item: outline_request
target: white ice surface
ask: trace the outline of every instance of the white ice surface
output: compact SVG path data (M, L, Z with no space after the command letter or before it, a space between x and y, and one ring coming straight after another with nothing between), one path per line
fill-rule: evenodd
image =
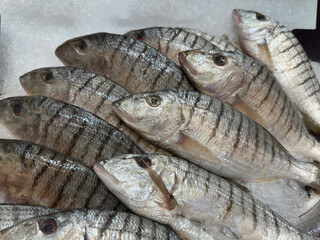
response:
M78 0L63 1L57 0L46 1L42 0L0 0L0 11L2 23L0 41L0 93L4 94L0 98L25 94L18 81L18 77L24 73L36 68L63 65L54 55L55 48L66 40L71 38L96 32L105 32L124 33L133 29L155 26L178 26L198 29L217 36L227 34L234 40L231 12L233 8L253 9L261 12L278 20L289 28L304 28L311 29L315 28L316 8L317 0L288 0L284 1L274 0L265 1L261 0L251 0L243 1L233 0L225 1L213 0L193 1L189 0L181 1L166 0L162 1L119 0L115 1L99 0L92 1ZM293 223L299 222L297 216L301 214L308 206L312 206L320 196L312 196L310 200L305 191L301 190L301 186L293 188L287 181L281 181L281 184L270 183L264 184L256 184L250 183L246 185L257 198L265 202L283 216ZM4 128L0 126L0 138L12 138L11 134ZM315 63L315 72L320 76L320 65ZM1 91L2 82L4 82L4 89Z

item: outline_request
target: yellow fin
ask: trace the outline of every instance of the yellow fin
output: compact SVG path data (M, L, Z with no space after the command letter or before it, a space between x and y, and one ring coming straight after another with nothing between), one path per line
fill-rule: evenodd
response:
M266 183L273 182L278 180L280 179L270 179L272 180L267 180L257 181L260 183Z
M258 44L258 47L259 51L258 55L263 59L262 62L266 63L266 64L270 70L272 70L274 69L274 65L272 57L266 40L264 38L264 43L260 44Z
M320 126L316 126L318 125L311 119L304 114L302 112L301 114L303 118L303 121L307 129L314 135L319 138L320 138Z

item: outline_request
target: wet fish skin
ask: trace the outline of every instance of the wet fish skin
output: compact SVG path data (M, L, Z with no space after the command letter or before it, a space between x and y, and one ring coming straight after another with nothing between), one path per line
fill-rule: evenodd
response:
M190 32L185 29L181 28L154 27L152 28L148 28L135 30L128 32L124 35L134 38L149 45L159 51L173 61L175 64L180 65L178 58L178 53L186 50L197 49L212 50L218 48L216 46L200 36Z
M27 141L34 142L52 149L71 157L81 162L85 166L92 167L95 162L109 157L126 153L144 153L131 139L115 128L103 120L87 111L67 103L50 98L41 96L25 96L23 97L14 97L5 99L0 101L0 122L13 134L20 139Z
M50 68L44 68L36 69L21 76L20 79L20 83L29 95L40 95L49 97L69 103L84 109L96 115L121 131L132 139L144 151L149 153L170 154L156 147L144 140L137 134L135 133L122 122L113 111L111 105L112 102L127 96L129 96L129 94L126 90L112 82L110 79L106 78L85 70L71 67L52 67Z
M71 211L55 213L50 215L32 218L18 224L10 228L4 230L0 232L0 236L2 240L29 239L50 239L63 240L67 239L78 240L88 239L93 240L126 239L148 240L149 239L180 239L172 230L167 227L163 226L152 221L132 214L120 212L80 209ZM48 231L51 229L55 229L52 231Z
M114 102L114 110L122 120L141 135L163 148L173 153L221 176L244 181L267 181L286 178L299 181L312 187L320 189L319 168L312 163L300 162L287 153L271 134L255 122L228 105L212 97L196 92L184 91L174 89L147 93L136 94L118 101Z
M292 154L297 158L306 161L320 160L320 143L309 133L304 124L300 115L271 72L265 67L257 61L239 52L232 52L216 50L208 52L200 50L195 50L191 51L186 51L179 54L182 67L196 87L199 91L219 99L220 100L228 103L235 108L261 124L265 128Z
M239 239L316 239L300 232L275 213L233 184L222 178L185 160L161 155L142 155L128 154L95 164L94 169L97 174L110 190L116 194L131 210L138 214L170 226L183 238L194 239L210 239L217 236L211 231L212 226L216 226L229 228ZM146 168L141 165L141 159L148 161L150 166L162 179L168 190L174 197L178 204L174 209L168 210L163 203L162 195L156 184L150 177Z
M249 55L257 59L267 66L272 72L291 101L295 104L297 109L303 113L306 117L307 122L310 122L318 128L320 125L320 85L305 51L292 32L278 22L258 12L235 9L233 12L233 20L236 27L241 45L245 52Z
M178 66L162 54L146 44L139 41L133 38L125 36L107 33L97 33L68 40L56 49L56 55L65 65L77 67L91 71L103 76L108 76L117 84L126 89L129 93L133 93L174 88L189 89L194 89L191 83L189 83L186 76Z
M0 139L0 192L1 196L6 202L16 204L24 204L41 206L54 208L63 210L87 207L88 208L116 210L126 210L126 208L102 183L90 168L85 167L72 158L68 157L42 146L28 142L16 140L12 140Z
M0 231L7 228L17 224L27 219L29 219L38 216L46 215L52 213L59 211L55 209L38 206L20 205L4 204L0 204Z

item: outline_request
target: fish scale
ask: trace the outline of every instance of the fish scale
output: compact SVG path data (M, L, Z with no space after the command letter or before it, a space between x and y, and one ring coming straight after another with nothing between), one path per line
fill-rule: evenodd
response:
M191 161L217 174L228 178L246 181L265 181L285 178L299 181L305 184L319 189L319 169L315 164L299 161L285 151L276 139L262 127L255 122L225 103L206 95L200 93L173 89L133 95L114 102L114 110L122 120L144 137L161 147L183 158Z
M140 240L163 239L180 239L170 228L154 222L148 219L132 214L121 212L82 209L55 213L49 215L31 218L12 227L4 230L0 232L0 237L7 240L20 239L24 238L31 239L55 239L60 240L64 239L81 240L85 239L96 240L119 239L135 239ZM53 227L55 231L46 231L46 228L41 228L42 223L51 223L47 225Z
M158 90L165 89L169 89L174 87L184 89L193 89L193 87L188 81L186 76L180 68L172 61L153 48L142 42L130 37L120 35L105 33L98 33L96 34L88 35L69 40L57 48L56 55L65 65L77 67L91 71L103 76L107 76L130 93ZM80 45L84 44L85 48L79 50Z
M1 195L6 202L13 203L45 206L63 210L87 207L88 208L94 208L114 210L126 210L126 208L99 180L92 170L82 165L72 158L65 156L45 147L32 143L16 140L10 140L0 139L0 157L1 173L0 175Z
M111 191L115 193L131 210L141 215L170 226L183 238L196 239L225 239L226 237L222 232L215 232L224 227L235 235L235 239L312 239L316 238L300 232L278 215L232 183L194 164L182 159L161 155L144 155L129 154L97 163L94 167L95 172ZM159 204L160 194L157 183L150 179L148 171L136 163L142 158L148 160L153 171L160 176L169 191L177 201L177 205L172 210L168 210L164 204ZM185 231L185 227L188 222L191 231ZM233 239L230 235L228 239Z
M17 137L22 140L31 141L45 146L55 150L63 154L68 155L79 161L86 166L92 167L94 163L100 160L125 153L142 153L143 151L127 136L100 118L85 110L64 102L42 96L28 96L26 97L18 97L8 98L0 101L0 122Z
M319 132L320 120L320 86L309 59L303 48L296 38L293 33L280 23L268 17L256 12L237 9L233 11L233 20L237 30L241 44L247 54L257 59L267 66L272 72L289 98L295 105L297 109L303 113L306 123L317 133ZM259 16L260 20L256 17Z

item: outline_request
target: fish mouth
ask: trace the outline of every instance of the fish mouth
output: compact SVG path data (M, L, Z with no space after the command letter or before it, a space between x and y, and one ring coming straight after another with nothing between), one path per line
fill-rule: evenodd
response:
M119 180L106 170L102 164L98 163L96 163L93 168L94 171L101 180L102 182L107 184L109 189L109 186L115 186L119 184L120 182Z
M56 51L55 49L55 54L61 62L65 65L71 65L72 63L68 61L67 53L68 51L68 47L65 42L64 44L61 45L57 47Z
M197 74L197 71L192 68L192 67L189 63L187 59L188 53L188 51L183 51L185 52L179 52L178 57L180 63L182 68L190 75L193 76Z
M232 14L232 16L234 23L241 23L241 16L238 9L233 9Z
M134 123L134 119L127 113L122 109L120 105L121 105L121 102L117 101L112 103L112 108L115 113L122 119L126 121L128 123Z
M27 74L25 74L21 76L20 75L19 80L21 85L25 92L29 95L31 94L31 91L28 87L28 81L26 77L24 76Z

